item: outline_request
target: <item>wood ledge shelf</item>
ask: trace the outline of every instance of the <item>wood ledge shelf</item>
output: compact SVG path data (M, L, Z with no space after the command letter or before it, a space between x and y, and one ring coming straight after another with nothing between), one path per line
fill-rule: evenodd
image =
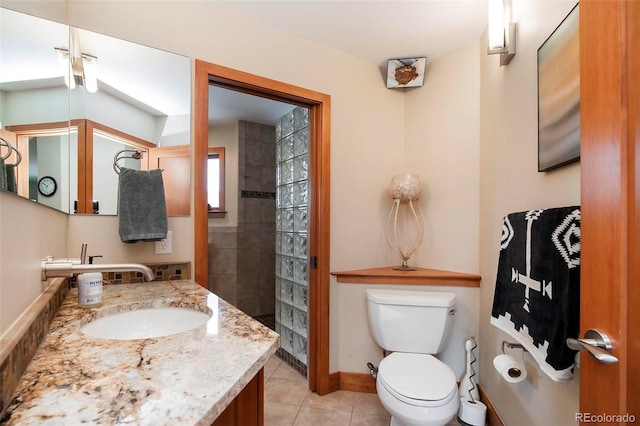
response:
M473 287L480 287L481 275L424 268L419 268L415 271L402 271L394 270L393 267L376 268L336 272L331 272L331 274L337 277L337 281L343 283L395 284L414 285L439 285Z

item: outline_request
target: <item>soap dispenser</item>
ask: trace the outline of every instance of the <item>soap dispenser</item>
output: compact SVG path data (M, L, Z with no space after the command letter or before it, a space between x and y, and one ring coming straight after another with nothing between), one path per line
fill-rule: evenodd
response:
M79 274L77 279L78 287L78 302L80 307L85 308L90 308L99 306L102 302L103 278L101 272L90 272ZM97 257L103 257L98 255L99 256L89 256L89 264L93 264L93 259Z

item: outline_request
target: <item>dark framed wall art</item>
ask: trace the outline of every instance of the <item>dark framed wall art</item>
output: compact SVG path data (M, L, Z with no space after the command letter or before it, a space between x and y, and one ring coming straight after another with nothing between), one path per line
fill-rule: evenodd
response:
M580 71L579 48L579 8L577 4L537 51L538 77L538 172L548 171L579 160L580 156Z

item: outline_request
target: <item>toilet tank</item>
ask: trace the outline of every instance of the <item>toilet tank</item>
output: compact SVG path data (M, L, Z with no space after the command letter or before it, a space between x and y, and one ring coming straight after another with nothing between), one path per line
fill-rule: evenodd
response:
M367 289L368 312L369 322L375 341L384 349L389 351L431 354L437 354L444 348L452 327L455 308L455 294L447 292L414 291L404 290Z

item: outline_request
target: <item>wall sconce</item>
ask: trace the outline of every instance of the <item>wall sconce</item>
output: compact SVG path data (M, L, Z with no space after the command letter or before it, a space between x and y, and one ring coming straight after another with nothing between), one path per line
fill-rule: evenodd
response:
M97 57L86 54L81 54L82 62L82 66L84 78L84 86L86 90L90 93L96 93L98 89L97 82Z
M58 56L58 59L64 73L65 84L71 89L75 89L76 85L84 86L89 93L94 93L98 91L97 80L97 57L82 53L79 57L71 56L68 49L62 48L54 48Z
M389 189L393 200L393 204L388 218L387 227L387 238L389 243L399 254L402 262L400 266L394 267L395 270L408 271L414 271L418 269L408 266L408 260L421 244L423 239L424 229L424 220L422 211L419 202L420 190L420 182L417 174L407 174L394 175ZM414 206L414 201L417 206L417 212ZM399 226L401 237L398 236Z
M515 55L516 51L516 23L511 22L511 0L488 0L488 29L489 45L487 51L488 55L495 54L500 54L500 66L507 65Z

